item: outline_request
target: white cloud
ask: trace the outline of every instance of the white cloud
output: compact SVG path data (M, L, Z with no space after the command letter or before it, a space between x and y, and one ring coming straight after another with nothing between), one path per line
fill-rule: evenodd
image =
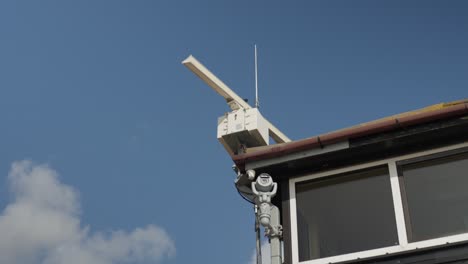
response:
M266 241L264 241L261 246L262 262L262 264L269 264L271 263L270 248L270 244ZM257 264L256 254L256 250L254 250L253 254L249 263L250 264Z
M100 232L92 233L80 224L80 207L78 194L73 188L60 182L57 173L46 165L35 165L29 161L22 161L13 163L8 179L13 196L13 201L4 208L0 215L0 263L19 264L80 264L84 263L91 264L136 263L143 261L158 262L175 254L175 247L173 241L163 229L153 225L149 225L144 228L137 228L130 232L119 230L106 233Z

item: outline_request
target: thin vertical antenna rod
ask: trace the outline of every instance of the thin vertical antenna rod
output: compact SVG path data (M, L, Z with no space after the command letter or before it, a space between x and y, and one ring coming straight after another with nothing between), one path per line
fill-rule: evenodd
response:
M256 96L255 101L255 108L259 108L258 88L258 73L257 56L257 47L255 43L254 47L255 51L255 92Z

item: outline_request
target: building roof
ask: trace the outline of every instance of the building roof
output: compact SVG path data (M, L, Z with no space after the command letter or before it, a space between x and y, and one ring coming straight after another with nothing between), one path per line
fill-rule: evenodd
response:
M468 114L468 98L462 100L446 103L441 103L416 110L395 115L343 129L295 141L261 147L247 149L246 153L233 155L232 159L239 168L243 169L246 163L250 162L279 157L302 151L323 147L332 144L348 140L402 129L416 125L427 123L435 121L463 116Z

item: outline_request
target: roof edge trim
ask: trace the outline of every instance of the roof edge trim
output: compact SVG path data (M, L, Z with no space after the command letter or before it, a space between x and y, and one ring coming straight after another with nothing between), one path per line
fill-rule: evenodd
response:
M342 141L390 131L415 125L435 121L442 119L460 116L468 114L468 100L462 100L452 103L444 104L444 107L440 107L426 111L416 111L411 114L404 114L382 119L356 126L328 133L313 137L281 144L273 145L270 148L248 153L231 156L237 167L243 170L247 162L257 161L286 155L315 148L323 148L324 145L328 145Z

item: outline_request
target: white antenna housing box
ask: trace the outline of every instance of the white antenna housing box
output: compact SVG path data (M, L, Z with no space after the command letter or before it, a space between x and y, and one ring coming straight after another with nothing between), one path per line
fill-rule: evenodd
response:
M256 108L244 109L241 108L226 114L218 119L217 137L229 153L236 154L242 148L248 148L269 145L269 130L268 123Z

